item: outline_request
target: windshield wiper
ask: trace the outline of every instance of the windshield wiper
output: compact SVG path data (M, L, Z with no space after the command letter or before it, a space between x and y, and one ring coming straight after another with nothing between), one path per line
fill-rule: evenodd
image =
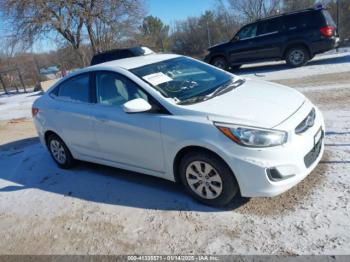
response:
M247 80L244 79L239 79L237 80L223 85L219 87L213 92L207 95L201 95L186 99L178 103L179 104L189 104L205 101L221 94L228 92L241 85Z
M228 92L235 88L236 88L241 85L245 82L245 79L239 79L226 85L224 85L218 88L212 93L207 95L208 99L220 95L220 94Z
M182 105L189 104L197 103L198 102L207 100L205 95L199 95L201 96L196 96L180 101L178 104Z

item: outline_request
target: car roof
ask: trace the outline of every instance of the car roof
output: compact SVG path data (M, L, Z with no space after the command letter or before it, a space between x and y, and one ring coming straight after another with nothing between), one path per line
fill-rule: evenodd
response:
M308 13L315 13L320 11L325 10L322 6L321 8L310 8L299 10L288 12L283 13L270 16L264 17L266 18L261 18L254 21L243 26L242 28L249 25L255 24L261 22L267 21L284 17L291 15L294 15Z
M132 57L128 58L120 59L103 63L95 65L90 67L95 69L99 67L109 67L113 68L118 67L123 68L128 70L136 68L155 63L175 58L180 57L181 57L181 55L171 54L151 54L149 55Z

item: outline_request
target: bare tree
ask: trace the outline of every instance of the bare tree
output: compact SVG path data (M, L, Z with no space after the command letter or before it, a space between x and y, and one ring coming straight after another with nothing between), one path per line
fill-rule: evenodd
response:
M82 40L82 30L84 23L83 17L78 15L78 11L75 5L76 0L28 0L24 1L10 0L1 0L2 11L6 16L7 20L11 22L13 31L12 38L28 47L32 46L34 42L53 32L57 33L67 41L75 50L79 50Z
M309 0L283 0L283 10L286 11L292 11L301 10L307 8L313 7L315 4L315 2L319 2L321 1Z
M84 61L84 54L80 48L84 39L84 33L87 32L87 39L90 43L93 53L96 53L99 49L103 49L102 43L107 40L106 34L116 40L116 37L124 38L125 29L137 28L138 20L142 14L144 9L142 0L27 0L23 1L13 0L0 0L0 7L6 21L11 24L11 28L13 32L12 36L19 42L31 46L36 41L53 34L53 33L61 37L78 53L81 60Z
M198 57L202 55L207 46L206 34L200 29L199 24L199 17L190 17L183 21L177 21L175 25L174 32L172 33L173 51L177 53Z
M81 10L79 12L83 17L93 53L108 49L122 39L132 35L137 29L145 13L145 8L142 0L80 0L78 4Z
M268 16L273 15L279 12L281 4L281 0L227 0L228 5L230 6L233 11L233 12L242 17L244 21L248 21L249 22Z
M219 20L219 24L221 25L219 29L222 35L220 39L218 40L222 41L230 39L232 39L233 36L238 30L241 26L239 19L231 12L229 11L224 2L224 0L217 0L216 3L216 7L214 12L216 16L216 19Z
M191 17L183 21L178 21L175 26L174 31L171 36L173 45L172 51L179 53L194 56L202 59L206 51L210 45L214 45L231 39L239 27L238 23L235 17L224 10L220 8L213 11L207 11L199 17Z
M164 24L159 18L151 16L146 16L148 17L145 17L142 24L139 28L141 36L140 42L143 44L148 46L157 51L165 51L165 49L168 49L169 43L169 26Z

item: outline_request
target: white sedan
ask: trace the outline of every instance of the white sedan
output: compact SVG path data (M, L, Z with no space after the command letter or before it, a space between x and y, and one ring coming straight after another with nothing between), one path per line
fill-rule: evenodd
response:
M293 89L273 83L244 79L201 62L184 56L164 54L153 54L147 56L133 57L105 63L83 69L64 78L53 86L49 91L35 101L32 110L35 124L42 144L47 147L56 163L63 168L70 168L76 159L102 164L155 176L181 183L192 196L206 204L216 206L226 205L239 193L245 197L275 196L293 187L310 173L321 159L323 152L324 121L321 113L308 99Z

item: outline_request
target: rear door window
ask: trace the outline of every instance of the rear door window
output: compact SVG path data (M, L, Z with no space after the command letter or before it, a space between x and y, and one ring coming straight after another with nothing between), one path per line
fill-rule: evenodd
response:
M261 35L269 34L279 32L281 29L282 18L277 18L269 20L260 22L258 26L258 30L257 34L258 36Z
M335 28L336 25L332 17L328 11L326 10L322 10L322 14L324 15L327 25L332 26L334 26Z
M58 88L57 92L55 92L58 97L63 99L70 100L76 102L83 102L88 103L89 101L89 74L82 74L84 75L79 75L69 79L64 82L58 86Z
M285 17L285 26L287 30L301 29L306 28L312 28L321 26L323 22L320 12L304 12L302 13L290 15Z

